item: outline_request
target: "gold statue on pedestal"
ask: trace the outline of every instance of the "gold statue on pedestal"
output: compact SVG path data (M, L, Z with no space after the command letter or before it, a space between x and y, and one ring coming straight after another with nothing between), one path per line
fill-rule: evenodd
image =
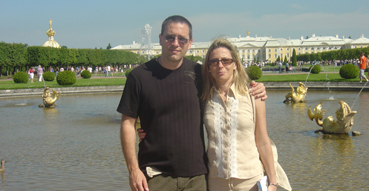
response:
M311 111L311 107L308 108L308 116L311 120L315 119L318 125L323 127L324 128L320 129L323 133L338 134L348 134L352 128L353 124L354 116L357 112L355 111L351 111L351 110L347 103L343 101L339 101L339 102L341 106L336 112L336 116L337 120L335 121L333 117L331 116L328 117L322 121L324 114L326 110L321 111L322 107L321 106L322 102L320 103Z
M44 106L47 107L54 107L57 105L55 104L56 100L60 97L60 91L58 94L55 90L51 90L54 92L52 93L50 93L50 91L49 87L47 87L44 89L44 93L42 94L43 102Z
M308 88L301 82L299 82L299 88L298 86L295 93L294 87L290 84L292 83L289 84L291 88L291 92L285 95L286 100L284 100L284 103L290 103L290 102L294 103L301 102L299 103L306 102L305 99L304 101L307 91Z

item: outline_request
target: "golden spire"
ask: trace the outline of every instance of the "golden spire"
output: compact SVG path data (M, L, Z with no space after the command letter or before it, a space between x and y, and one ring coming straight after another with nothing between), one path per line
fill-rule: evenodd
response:
M50 30L47 30L46 34L50 37L55 35L55 32L52 28L52 21L53 20L49 19L49 24L50 22L49 29Z
M54 40L54 36L56 32L52 29L52 21L53 20L49 19L49 28L46 32L46 33L48 36L49 40L44 43L43 45L44 47L48 47L61 48L59 44L55 41Z

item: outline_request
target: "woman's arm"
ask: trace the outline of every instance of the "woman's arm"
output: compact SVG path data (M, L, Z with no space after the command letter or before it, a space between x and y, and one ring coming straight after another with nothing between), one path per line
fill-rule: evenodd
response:
M276 175L272 150L270 140L268 136L267 130L266 119L266 111L265 102L260 100L261 99L256 99L255 101L256 113L256 120L255 139L257 148L259 152L260 156L262 162L267 175L269 183L268 190L276 190L277 188L277 184ZM274 185L269 185L272 184Z

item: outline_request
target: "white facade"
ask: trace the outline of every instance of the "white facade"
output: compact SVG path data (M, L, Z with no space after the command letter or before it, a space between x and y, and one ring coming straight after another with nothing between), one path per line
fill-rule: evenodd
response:
M365 38L363 34L357 39L341 38L337 35L333 36L315 36L315 34L305 40L302 36L300 39L290 39L266 37L250 37L248 32L246 37L241 37L241 35L237 38L227 37L227 39L233 43L237 49L241 60L246 62L259 61L263 61L274 62L279 57L283 59L286 55L288 61L292 55L294 48L297 55L308 53L315 53L343 49L362 48L369 47L369 39ZM152 50L146 50L140 49L141 44L133 42L131 45L120 45L113 48L112 49L124 50L139 54L148 55L156 55L161 54L161 47L159 43L152 43ZM207 50L212 42L193 42L190 51L189 49L186 55L202 56L200 57L205 58Z

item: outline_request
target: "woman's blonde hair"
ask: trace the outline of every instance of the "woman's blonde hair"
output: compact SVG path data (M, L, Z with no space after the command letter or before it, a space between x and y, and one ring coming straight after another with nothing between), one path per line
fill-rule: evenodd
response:
M246 95L248 92L247 84L248 84L250 80L245 71L245 70L240 61L235 47L232 44L232 43L225 39L219 38L215 40L214 40L207 52L204 64L202 66L203 89L203 95L201 96L201 100L204 101L211 99L211 93L210 91L212 87L216 84L215 80L212 76L209 69L209 62L210 56L213 50L214 50L221 47L227 48L230 52L233 59L235 63L237 68L234 71L232 84L236 85L235 86L235 93L238 94L242 95Z

